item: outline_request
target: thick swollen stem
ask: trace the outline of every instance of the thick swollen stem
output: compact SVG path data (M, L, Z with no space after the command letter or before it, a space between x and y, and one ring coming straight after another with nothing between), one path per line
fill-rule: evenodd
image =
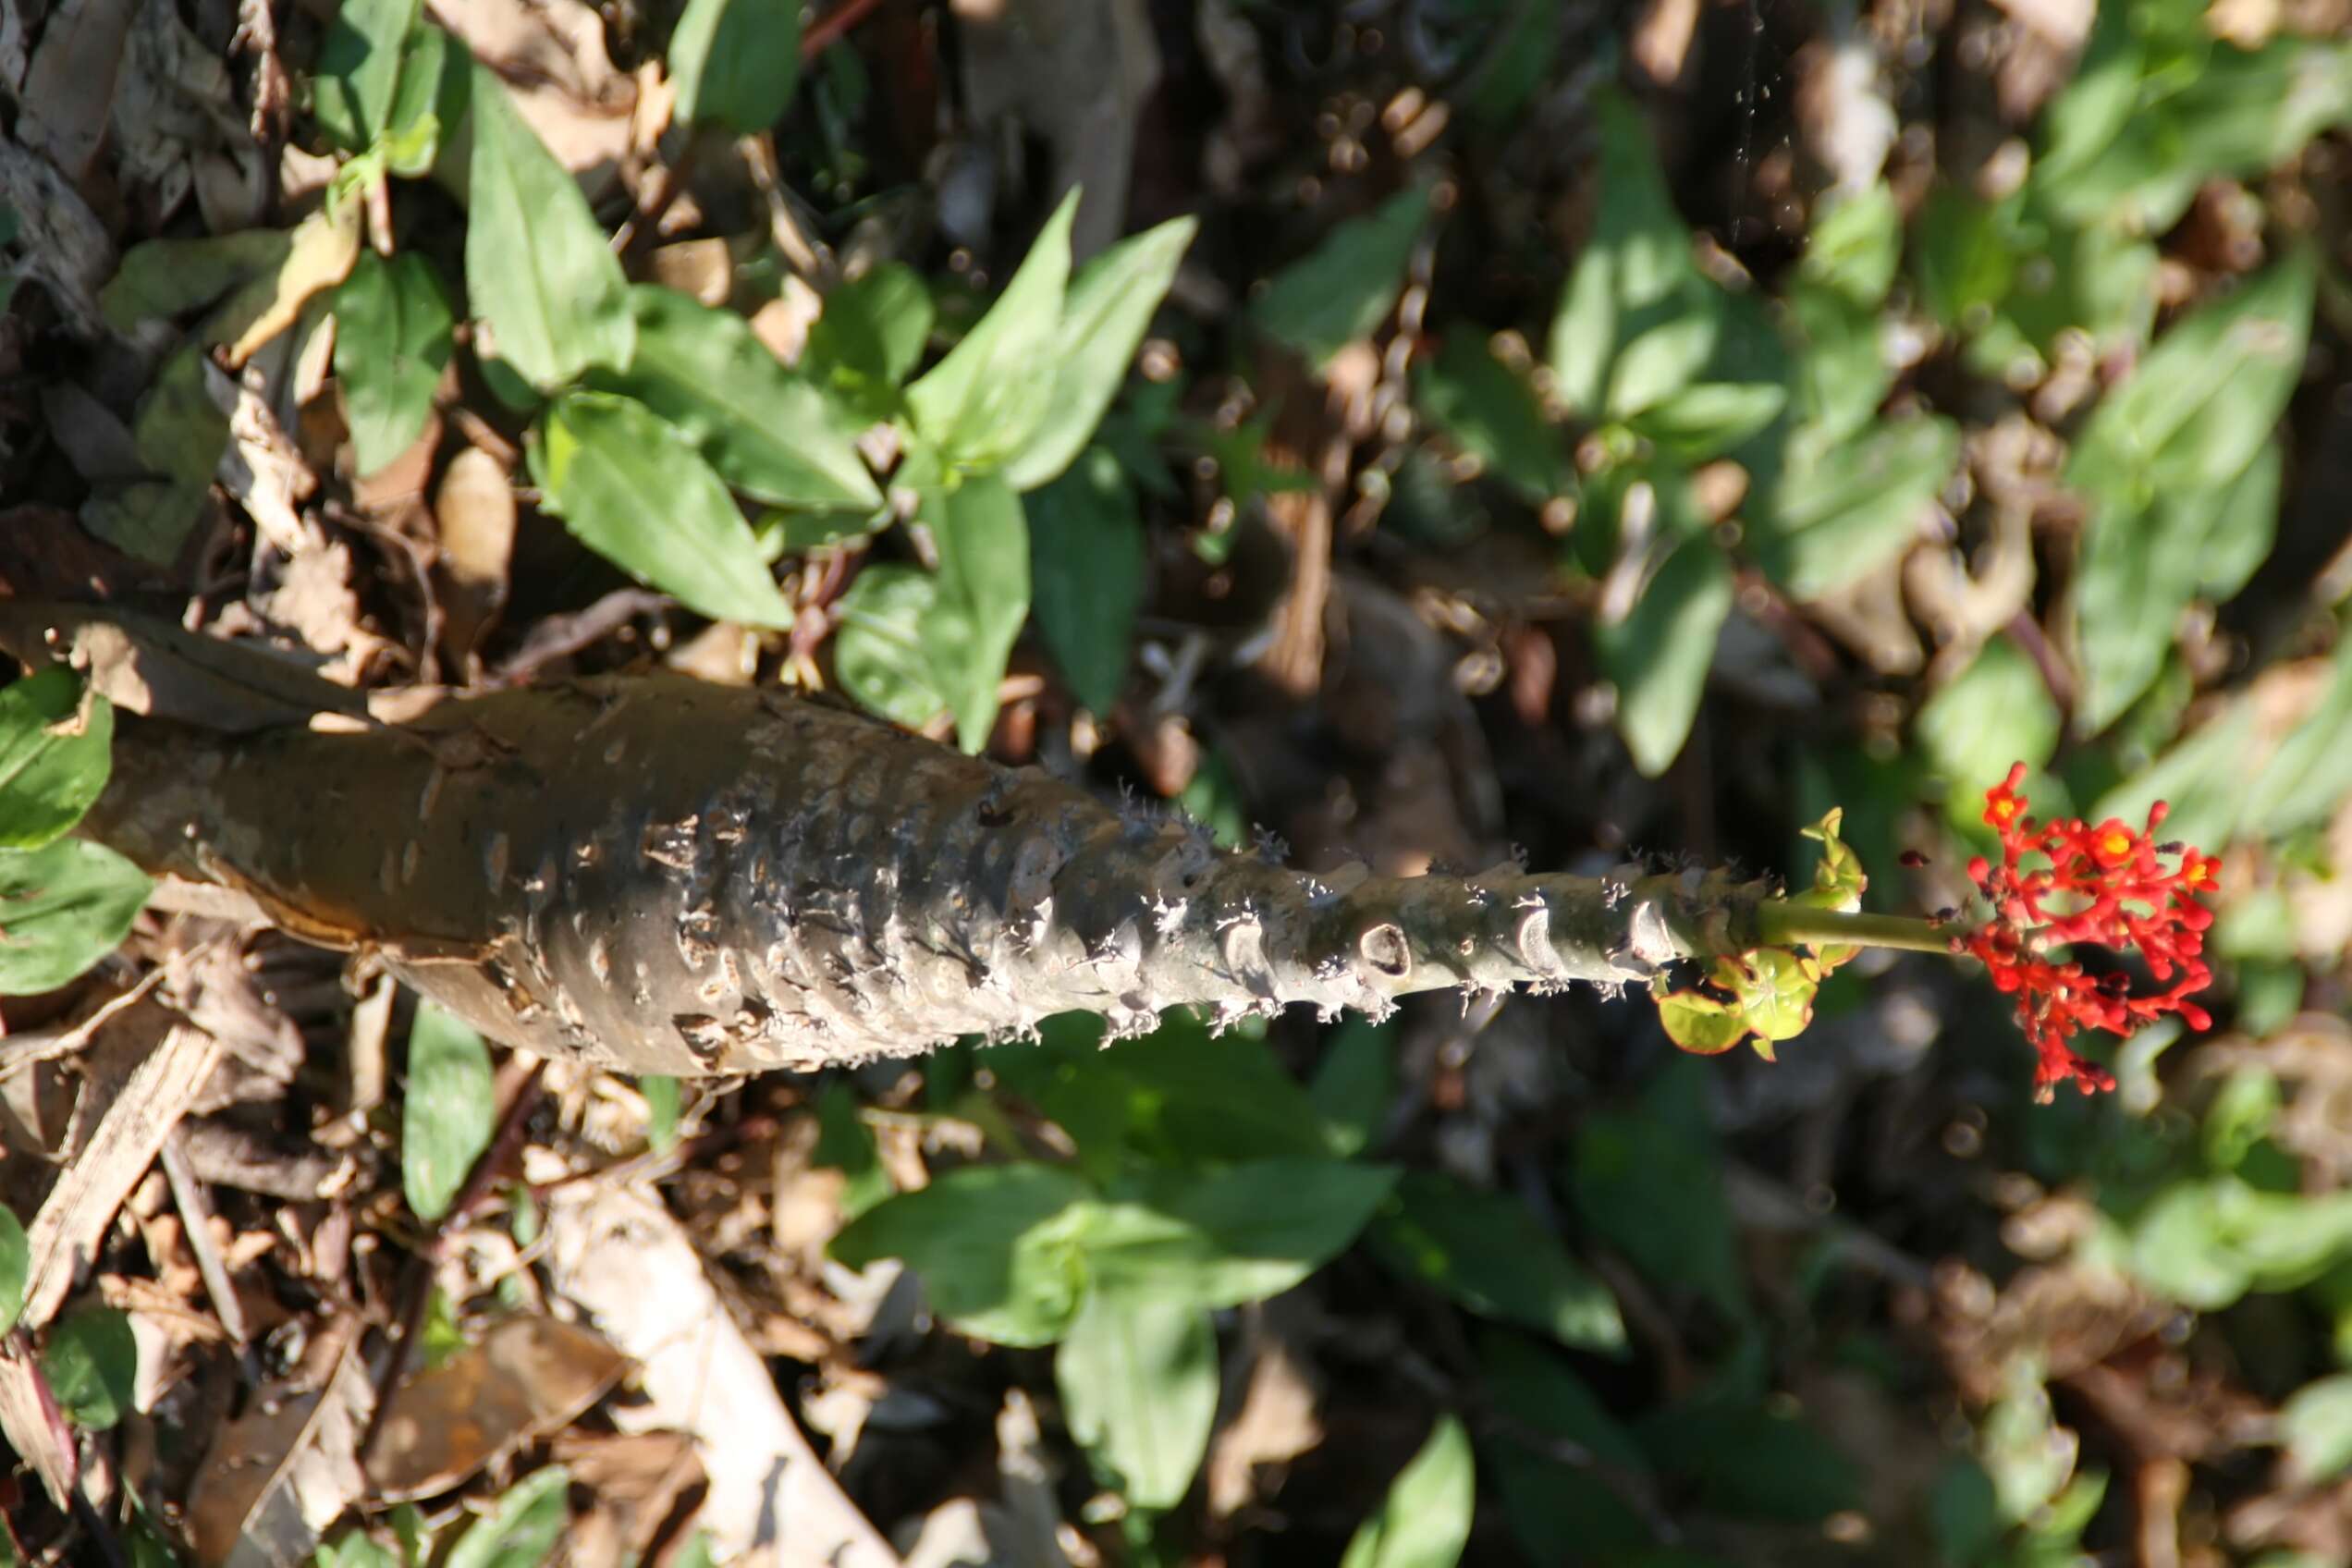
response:
M496 1038L643 1073L714 1074L828 1065L920 1051L964 1034L1017 1036L1062 1011L1097 1011L1121 1034L1147 1030L1162 1008L1191 1004L1230 1018L1298 1003L1383 1014L1412 991L1644 981L1670 962L1752 947L1764 888L1718 875L1543 876L1507 867L1472 877L1317 876L1214 851L1199 826L1145 808L1116 808L1042 774L966 758L832 705L668 678L615 678L443 704L411 725L335 734L284 728L239 737L127 719L118 731L116 777L84 828L153 870L240 888L296 936L378 953L405 979Z
M1755 930L1760 946L1783 947L1796 944L1874 947L1948 954L1954 950L1953 937L1947 929L1924 919L1824 910L1776 900L1763 902L1755 909Z

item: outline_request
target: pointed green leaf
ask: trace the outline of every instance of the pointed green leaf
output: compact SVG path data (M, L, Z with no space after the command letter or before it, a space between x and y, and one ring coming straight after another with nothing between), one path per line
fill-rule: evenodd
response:
M83 713L83 682L71 669L53 665L0 690L0 848L31 850L51 842L73 827L101 793L110 774L113 709L104 697L92 694Z
M151 880L126 858L101 846L74 839L59 839L38 849L0 851L0 995L31 995L53 989L81 974L124 938L153 887Z
M1069 472L1024 497L1031 554L1031 573L1039 631L1078 698L1096 714L1108 714L1116 702L1130 662L1134 620L1145 598L1147 548L1137 504L1116 458L1099 447L1089 450Z
M925 496L920 517L930 526L939 559L937 593L921 625L924 645L937 686L956 717L959 741L967 753L976 753L986 745L996 717L998 690L1011 649L1028 614L1030 600L1030 548L1022 501L1000 478L974 477L949 492Z
M30 1248L27 1235L12 1210L0 1204L0 1334L6 1334L14 1327L21 1312L30 1274Z
M1394 1481L1379 1511L1359 1526L1341 1559L1341 1568L1454 1568L1468 1542L1476 1501L1473 1453L1468 1435L1459 1420L1450 1415L1441 1417L1422 1449Z
M1554 1232L1537 1224L1525 1204L1508 1194L1468 1185L1439 1171L1408 1171L1401 1180L1367 1235L1373 1253L1404 1277L1422 1280L1484 1317L1547 1332L1564 1345L1590 1351L1622 1352L1626 1335L1615 1297L1607 1284L1571 1256Z
M680 124L720 126L741 136L767 131L784 115L796 85L800 61L801 6L798 0L689 0L670 40L668 69L676 90L674 117Z
M635 354L625 370L594 372L589 386L634 398L685 434L729 485L774 505L869 512L881 506L881 492L854 446L853 420L808 380L781 364L737 313L704 306L678 289L640 284L630 289L630 304L636 324Z
M138 1348L128 1314L112 1308L91 1307L74 1313L49 1329L42 1352L42 1369L60 1413L73 1425L92 1431L111 1429L132 1409L138 1366Z
M1834 591L1885 565L1916 540L1922 520L1959 461L1960 430L1950 421L1930 417L1882 423L1858 437L1831 437L1827 432L1802 432L1792 441L1780 477L1751 508L1750 545L1765 570L1799 599L1808 601Z
M572 392L558 398L542 415L532 454L534 473L545 493L545 503L581 541L641 580L707 617L762 627L788 626L794 612L777 589L750 526L720 480L682 433L633 399L604 393Z
M1490 472L1535 504L1569 492L1574 482L1562 433L1547 423L1534 390L1525 378L1501 361L1477 337L1457 333L1448 337L1434 360L1416 363L1415 393L1420 407Z
M1732 568L1709 537L1697 536L1676 544L1622 624L1595 627L1594 635L1601 664L1619 689L1617 723L1638 768L1648 778L1661 774L1678 755L1695 720L1720 631L1733 601Z
M490 327L494 353L543 393L553 393L592 365L626 366L635 339L625 276L576 182L517 111L496 75L476 62L472 74L471 114L472 141L466 233L466 282L471 309Z
M938 597L937 578L917 568L886 563L863 569L839 603L839 622L832 643L835 673L844 691L867 709L909 729L921 729L949 705L937 681L922 630Z
M916 429L949 465L974 472L1001 467L1023 449L1049 418L1057 375L1056 349L1070 269L1070 231L1079 194L1074 190L1056 209L1001 294L979 322L942 361L907 388L905 400Z
M320 43L312 110L330 137L349 152L365 149L388 124L401 69L403 44L421 14L421 0L346 0L334 10Z
M1132 1507L1165 1511L1183 1500L1206 1450L1218 1403L1219 1373L1215 1333L1206 1308L1139 1291L1096 1290L1088 1294L1056 1354L1055 1373L1071 1434Z
M404 251L388 262L364 250L335 296L336 333L334 361L352 438L354 464L361 475L374 473L405 453L426 427L435 390L453 353L451 309L429 262L416 251Z
M445 1216L492 1139L494 1121L494 1075L488 1052L478 1033L433 1003L420 1001L410 1035L407 1081L402 1108L402 1186L411 1212L429 1223Z
M1121 241L1094 257L1071 279L1054 347L1057 369L1047 413L1026 445L1005 467L1004 478L1017 491L1029 491L1060 475L1085 447L1122 384L1150 320L1169 289L1180 262L1197 230L1196 219L1182 216Z
M491 1513L472 1523L447 1555L444 1568L541 1568L552 1560L570 1521L570 1474L560 1465L542 1469L515 1485L500 1497Z
M1276 276L1252 307L1251 315L1260 328L1320 368L1345 345L1369 337L1395 307L1413 250L1427 225L1429 210L1428 191L1416 186L1393 197L1369 215L1338 224L1314 251Z
M1086 1182L1066 1169L1034 1162L955 1169L923 1189L886 1199L837 1233L828 1249L834 1258L855 1269L887 1257L900 1258L921 1276L932 1307L964 1331L998 1343L1040 1345L1060 1339L1078 1307L1083 1275L1060 1219L1091 1194Z

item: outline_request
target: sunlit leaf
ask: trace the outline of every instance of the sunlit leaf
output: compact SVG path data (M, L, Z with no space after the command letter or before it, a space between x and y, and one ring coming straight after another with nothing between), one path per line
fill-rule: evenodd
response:
M31 995L53 989L81 974L121 942L153 887L150 879L126 858L102 846L74 839L59 839L38 849L0 851L0 995Z
M1442 1416L1418 1453L1393 1482L1379 1510L1358 1527L1341 1560L1341 1568L1454 1568L1468 1542L1476 1499L1473 1454L1467 1432L1454 1416Z
M453 317L446 294L429 262L416 251L405 251L387 262L370 251L361 253L335 297L336 331L334 360L352 442L354 466L361 474L374 473L405 453L425 429L435 392L453 352Z
M0 690L0 848L28 850L46 845L74 826L103 790L110 774L114 708L104 696L90 695L85 710L82 681L70 668L51 665Z
M568 392L543 412L530 455L547 506L576 537L631 574L707 617L754 626L787 626L793 609L778 592L755 537L725 485L684 434L633 399L605 393Z
M471 1525L447 1556L445 1568L542 1568L552 1557L569 1522L570 1476L562 1466L550 1466L527 1476L502 1495L492 1511Z
M1087 1295L1056 1354L1055 1374L1071 1434L1131 1506L1163 1511L1182 1501L1205 1453L1218 1403L1219 1380L1216 1337L1206 1308L1141 1291L1097 1290Z
M333 11L319 46L312 108L322 128L348 151L360 151L367 146L387 126L401 69L402 45L421 13L421 0L348 0Z
M1057 1219L1089 1196L1090 1188L1080 1177L1057 1166L1025 1163L963 1167L934 1179L928 1186L879 1203L837 1234L828 1249L835 1259L858 1269L884 1257L900 1257L921 1276L933 1307L964 1332L1002 1344L1049 1344L1061 1336L1080 1305L1084 1276L1073 1247Z
M410 1035L407 1086L402 1107L402 1187L410 1209L421 1220L435 1221L445 1216L492 1139L495 1113L493 1072L487 1049L477 1033L433 1003L420 1001Z
M635 353L625 370L595 373L589 385L634 398L686 435L729 486L771 504L868 512L881 505L880 490L853 444L852 418L809 380L781 365L739 314L704 305L677 289L640 284L628 292L636 325Z
M1623 621L1593 629L1601 665L1618 688L1617 723L1637 767L1648 777L1661 774L1679 753L1697 715L1720 631L1733 606L1733 583L1731 566L1711 539L1698 535L1673 546Z
M1003 477L1017 491L1029 491L1062 473L1084 447L1125 379L1138 346L1197 229L1195 219L1177 218L1109 247L1079 269L1070 281L1052 352L1058 368L1046 415L1026 444L1006 465Z
M494 354L543 393L553 393L592 365L620 368L630 361L635 337L625 276L576 182L515 108L497 75L477 63L472 71L471 98L472 152L465 251L469 307L489 326Z
M1399 193L1367 216L1337 224L1312 252L1278 274L1251 307L1252 318L1261 329L1321 368L1344 346L1368 337L1392 311L1403 288L1405 267L1427 222L1429 209L1427 191L1416 187Z
M906 402L916 430L949 465L979 473L998 469L1023 451L1053 415L1052 396L1060 372L1056 358L1070 267L1070 230L1079 195L1073 190L1056 209L1009 283L978 324L939 362L906 388Z
M670 40L668 66L676 92L674 117L680 124L720 126L741 136L767 131L782 116L796 87L800 62L801 6L798 0L688 0Z

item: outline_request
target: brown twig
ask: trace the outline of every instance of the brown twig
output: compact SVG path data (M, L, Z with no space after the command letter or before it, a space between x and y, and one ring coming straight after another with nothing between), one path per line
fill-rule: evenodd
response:
M878 6L879 0L844 0L841 4L809 26L803 32L801 44L801 57L804 64L813 61L827 47L839 40Z

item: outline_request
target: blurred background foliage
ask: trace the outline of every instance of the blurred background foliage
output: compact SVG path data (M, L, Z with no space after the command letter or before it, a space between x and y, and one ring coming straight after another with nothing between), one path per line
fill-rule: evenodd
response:
M132 457L109 468L11 404L11 525L88 531L143 588L236 603L371 682L512 680L658 659L708 677L832 687L901 723L1192 813L1231 845L1280 843L1308 869L1740 861L1803 876L1801 826L1841 805L1880 910L1922 913L1962 902L1984 790L2023 759L2038 809L2132 818L2168 799L2171 832L2223 855L2214 1033L2152 1029L2113 1050L2117 1094L2030 1104L2028 1053L1980 975L1878 952L1839 973L1779 1064L1678 1058L1643 1009L1590 995L1418 1002L1386 1024L1289 1017L1215 1033L1189 1017L1106 1048L1099 1020L818 1081L619 1090L683 1219L751 1316L919 1279L833 1344L768 1343L787 1395L864 1402L827 1439L850 1495L909 1549L951 1498L995 1495L1007 1398L1043 1411L1053 1550L1071 1562L1596 1563L2321 1564L2352 1561L2352 45L2341 0L1906 2L1393 0L779 6L616 3L565 12L671 99L668 135L608 160L515 71L447 65L460 6L283 16L290 141L399 242L384 262L311 186L239 225L119 190L120 267L93 303L146 357L63 351L74 290L20 230L13 362L118 406ZM330 305L341 336L288 423L325 496L302 513L342 562L332 611L219 565L266 545L211 484L227 415L189 390L263 317L303 342ZM489 1141L487 1059L429 1014L410 1046L408 1204L435 1220ZM67 1317L43 1351L71 1421L112 1427L128 1380L116 1321ZM458 1543L469 1562L537 1561L563 1473L536 1470ZM763 1158L825 1174L829 1263L786 1255ZM523 502L485 567L451 484L484 451ZM378 1508L335 1561L400 1561L427 1525ZM454 1344L516 1304L489 1287L441 1303ZM291 252L340 260L282 311ZM533 1135L594 1166L582 1114ZM49 544L24 546L12 589L43 582Z

